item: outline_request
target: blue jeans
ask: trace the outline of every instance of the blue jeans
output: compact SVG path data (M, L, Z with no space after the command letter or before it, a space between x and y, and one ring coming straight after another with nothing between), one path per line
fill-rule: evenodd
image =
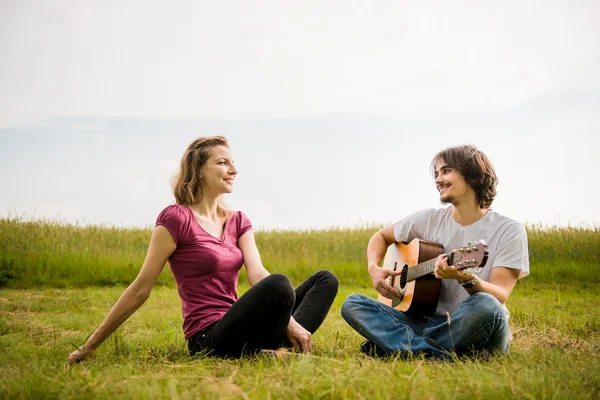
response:
M476 350L507 352L510 333L507 311L494 296L486 293L476 293L464 300L456 311L449 316L417 317L409 315L363 295L353 294L348 297L342 306L342 316L357 332L372 342L386 354L395 353L422 354L428 357L452 359L452 352L463 354Z

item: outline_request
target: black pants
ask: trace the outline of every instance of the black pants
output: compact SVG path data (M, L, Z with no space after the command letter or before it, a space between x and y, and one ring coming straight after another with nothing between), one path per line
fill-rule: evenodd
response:
M244 354L253 354L262 349L275 349L283 345L290 345L286 335L287 327L291 316L309 332L314 333L325 319L338 290L338 279L326 269L317 272L295 289L287 277L280 274L272 274L260 281L239 298L221 319L198 332L187 340L191 356L205 349L213 355L224 357L238 357Z

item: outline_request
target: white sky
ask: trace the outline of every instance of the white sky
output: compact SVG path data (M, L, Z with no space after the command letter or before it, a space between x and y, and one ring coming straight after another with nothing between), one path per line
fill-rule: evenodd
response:
M596 1L508 1L504 2L454 1L254 1L172 2L128 1L0 1L0 216L15 214L73 222L128 226L150 226L162 208L173 202L168 183L186 146L197 136L224 134L229 138L240 171L233 194L225 200L233 207L247 212L256 227L289 229L387 223L425 207L440 206L428 169L433 154L447 146L472 142L488 154L501 178L494 209L525 223L562 224L600 224L600 212L595 204L600 195L596 170L600 128L600 4Z

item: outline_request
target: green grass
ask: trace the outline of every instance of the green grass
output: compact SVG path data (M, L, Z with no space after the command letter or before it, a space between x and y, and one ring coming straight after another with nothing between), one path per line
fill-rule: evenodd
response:
M372 359L357 351L362 338L345 323L339 314L342 302L349 293L375 294L366 271L365 248L376 227L314 231L264 231L255 233L264 264L272 272L285 273L296 285L318 269L331 269L341 281L340 292L328 317L314 338L316 349L312 354L279 360L265 355L225 361L209 357L189 358L183 339L180 303L169 268L164 270L148 302L123 325L87 362L65 369L66 355L85 341L106 315L126 286L134 279L144 259L151 233L150 229L123 229L93 226L84 227L10 217L0 220L0 398L253 398L406 399L410 398L441 399L467 398L472 399L538 398L545 399L600 399L600 299L600 228L527 226L532 275L518 283L510 299L511 325L515 336L510 354L487 360L460 359L452 363L432 362L419 359ZM240 294L247 289L243 272L240 278Z
M567 285L519 285L510 298L511 324L515 336L510 354L486 361L462 359L452 363L394 359L373 359L358 352L361 337L350 329L340 316L340 306L348 294L358 291L373 296L373 290L356 287L342 287L328 318L314 337L316 349L312 354L279 360L266 356L249 357L238 360L222 360L209 357L189 357L182 337L180 303L175 288L163 286L156 287L147 303L101 346L92 358L79 365L67 368L63 365L69 352L84 341L97 326L122 292L124 287L69 289L0 290L0 398L191 398L247 398L406 399L411 398L444 399L464 398L477 399L533 398L548 399L594 399L600 397L600 299L598 286L583 288ZM248 287L242 284L241 293Z
M129 283L135 278L144 259L151 234L151 229L123 229L93 226L84 227L60 224L52 221L28 221L23 218L10 217L0 220L0 287L27 288L43 286L48 287L100 286ZM366 227L315 231L260 231L255 234L264 264L270 272L284 273L293 280L299 280L319 269L331 269L343 285L370 287L371 281L365 272L367 243L378 227ZM532 274L528 279L541 283L586 282L590 284L600 283L600 258L597 251L600 246L600 227L581 228L567 227L543 228L539 226L528 226L529 245ZM158 280L159 285L174 286L174 281L167 267Z

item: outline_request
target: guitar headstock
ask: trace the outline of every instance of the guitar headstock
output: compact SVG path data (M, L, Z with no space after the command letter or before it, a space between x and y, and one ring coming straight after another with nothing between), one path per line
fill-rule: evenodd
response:
M473 273L479 274L487 262L488 254L488 247L484 240L480 240L477 242L468 242L467 246L464 246L454 250L449 254L448 263L455 266L459 270L468 268Z

